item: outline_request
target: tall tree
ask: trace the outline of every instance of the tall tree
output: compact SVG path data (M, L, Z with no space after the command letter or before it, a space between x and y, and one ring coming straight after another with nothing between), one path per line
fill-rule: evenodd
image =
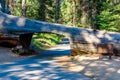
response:
M89 22L88 21L88 17L87 10L89 6L86 4L88 4L87 0L80 0L79 3L79 8L81 13L80 20L81 23L83 27L88 27Z
M76 18L76 14L77 16L76 11L76 0L73 0L72 3L72 13L73 17L72 20L73 26L76 26L76 20L77 22Z
M10 9L11 14L14 15L14 7L15 1L13 0L8 0L8 5Z
M0 0L1 6L1 11L5 13L9 14L10 12L9 8L7 4L7 0Z
M26 15L26 8L27 10L26 5L26 0L22 0L22 16L25 17Z
M1 11L4 12L5 12L5 0L0 0L1 7Z
M39 20L44 21L46 21L46 5L45 4L46 0L38 0L39 4L38 15L39 13Z
M55 14L55 22L58 23L59 23L60 15L60 6L61 0L56 0L55 4L56 2Z

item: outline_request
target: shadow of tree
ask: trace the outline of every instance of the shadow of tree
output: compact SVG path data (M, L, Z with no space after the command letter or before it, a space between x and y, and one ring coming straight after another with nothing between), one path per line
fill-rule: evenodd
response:
M101 60L95 59L95 58L93 59L89 57L90 58L84 57L85 58L80 57L76 60L72 60L71 62L71 60L68 62L64 61L59 64L63 64L60 66L62 66L67 69L74 72L78 72L93 79L98 80L118 80L120 78L119 74L120 76L120 64L119 66L120 62L120 58L119 57L115 57L115 55L112 60L110 60L104 56Z
M38 56L36 57L28 58L23 60L9 63L0 64L0 78L1 80L4 79L9 79L13 80L13 79L17 80L24 79L30 79L45 80L63 80L61 79L70 80L74 79L77 80L90 80L90 78L88 78L82 75L75 72L65 71L67 70L62 69L58 66L57 65L56 60L52 58L43 58Z

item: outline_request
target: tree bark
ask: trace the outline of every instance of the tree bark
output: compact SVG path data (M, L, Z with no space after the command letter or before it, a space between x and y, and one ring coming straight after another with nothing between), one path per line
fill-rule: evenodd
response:
M89 0L88 4L89 3L88 13L89 17L88 16L89 23L89 27L90 29L94 29L93 18L93 0Z
M9 5L11 15L14 15L14 6L11 4L14 4L14 0L9 0L9 2L8 7Z
M79 1L79 7L81 15L80 21L82 25L82 27L90 28L89 27L89 22L88 19L89 21L88 16L89 16L88 13L88 9L89 5L86 4L88 4L87 0L83 0Z
M22 16L25 17L26 15L26 8L27 10L26 5L26 0L22 0Z
M76 14L77 16L76 11L76 0L71 1L73 2L72 7L73 5L72 9L73 7L72 11L73 15L73 21L72 19L73 25L74 26L76 26Z
M55 13L55 23L59 23L60 13L60 4L61 0L56 0L56 4Z
M41 21L46 21L46 9L45 2L47 1L43 0L38 0L39 2L39 11L38 9L39 19Z
M113 44L114 48L119 51L120 51L120 33L114 32L100 31L98 30L94 31L93 29L81 28L65 27L64 25L60 25L51 23L44 22L33 20L28 19L24 18L17 17L10 15L5 14L1 12L0 13L0 33L8 33L21 35L20 34L37 33L44 32L53 33L57 34L64 35L70 38L70 42L72 51L75 51L75 49L81 50L81 45L83 45L83 50L87 50L86 49L91 52L91 51L95 51L95 46L96 48L95 44L99 44L103 43L108 44ZM25 44L29 46L29 41L28 43L24 42L27 43ZM25 38L25 36L23 40L27 39Z

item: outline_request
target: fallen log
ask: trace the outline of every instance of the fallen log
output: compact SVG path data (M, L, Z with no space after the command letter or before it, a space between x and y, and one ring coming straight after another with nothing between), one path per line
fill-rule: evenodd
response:
M45 32L49 33L53 33L67 36L69 38L71 47L71 51L72 53L70 54L75 54L72 52L76 52L77 49L79 53L79 50L84 50L84 52L87 48L87 51L93 53L93 52L96 53L97 51L97 47L93 44L99 44L103 43L108 44L113 44L113 46L119 53L120 47L120 33L115 32L111 32L95 30L91 29L83 28L78 28L67 26L62 25L58 24L51 23L39 21L27 19L25 18L14 16L5 14L1 12L0 13L0 33L1 33L5 34L3 33L14 34L21 35L25 34L40 33ZM28 44L29 44L29 42L24 45L24 46ZM31 39L31 36L30 37Z
M9 36L10 37L1 36L0 39L0 46L7 47L11 47L9 48L16 47L18 44L19 46L19 40L11 37Z

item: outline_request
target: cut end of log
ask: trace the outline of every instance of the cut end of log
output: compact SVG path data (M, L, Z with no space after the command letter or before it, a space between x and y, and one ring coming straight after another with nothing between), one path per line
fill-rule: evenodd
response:
M8 37L0 37L0 46L4 47L13 48L11 47L16 47L19 43L20 42L16 39Z

